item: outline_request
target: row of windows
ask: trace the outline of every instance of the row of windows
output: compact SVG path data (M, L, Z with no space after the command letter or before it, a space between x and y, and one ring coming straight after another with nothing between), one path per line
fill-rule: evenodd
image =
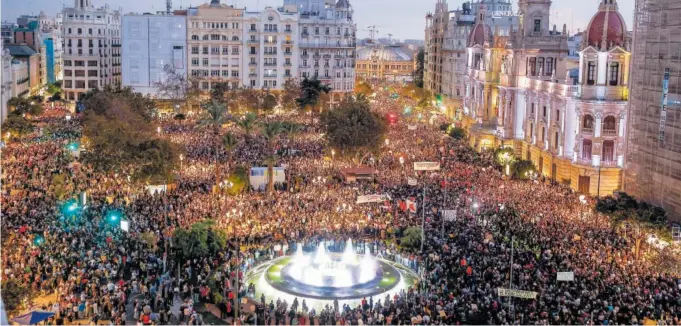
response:
M240 23L232 22L231 23L225 22L191 22L191 27L194 28L200 28L221 29L234 29L239 29L240 27Z
M98 28L97 31L97 35L102 35L119 36L119 30L117 29L104 29ZM75 29L77 35L83 35L84 30L82 28L79 28ZM93 35L94 29L92 28L88 28L87 31L87 35ZM67 34L69 35L73 34L73 29L71 28L67 28Z
M229 36L225 35L213 34L208 35L207 33L200 38L198 35L193 35L191 36L191 40L196 41L200 40L209 41L207 40L214 41L218 41L223 40L221 41L226 41L230 40ZM231 36L231 41L239 41L239 36L235 35Z
M200 48L197 46L193 46L191 49L191 54L200 54L198 53L205 54L218 54L223 53L221 54L226 54L230 53L229 51L229 47L225 46L221 47L214 47L204 46L201 48L202 52L199 52ZM240 51L239 52L239 47L235 46L231 46L231 54L238 55Z
M308 28L309 27L303 27L302 33L303 37L309 35ZM324 35L331 35L331 30L328 26L324 28ZM320 35L320 27L314 27L314 35ZM340 36L342 31L341 27L337 27L336 30L336 35ZM344 30L344 36L348 36L350 35L349 30L350 29L346 27Z
M231 74L229 70L192 70L190 75L197 77L209 77L207 76L216 77L221 77L219 76L226 77L239 77L239 70L231 70Z
M400 70L411 70L413 69L413 65L394 65L387 64L383 65L373 64L357 64L357 68L360 69L370 69L377 70L382 67L383 69Z
M76 61L68 60L64 60L64 66L68 66L66 67L72 66L73 62L73 66L80 67L84 67L86 62L82 60L74 60ZM88 60L87 62L87 66L90 67L94 67L98 66L98 61L96 60Z
M533 58L528 58L527 65L528 63L527 70L529 76L552 76L554 72L554 66L557 61L551 57L546 58L542 57L531 57Z
M86 81L81 80L77 80L73 81L65 78L64 83L64 87L68 89L69 88L75 88L82 89L86 88ZM98 86L98 80L91 80L87 81L87 88L97 88Z
M611 86L616 86L619 84L620 74L620 66L619 62L611 62L609 66L608 73L608 84ZM589 61L587 64L587 70L586 79L587 85L594 85L596 81L596 73L597 65L595 61Z
M73 71L69 69L65 69L64 72L64 76L69 77L75 76L76 77L86 77L85 70L75 70ZM87 77L97 77L98 75L98 70L88 70L87 73Z

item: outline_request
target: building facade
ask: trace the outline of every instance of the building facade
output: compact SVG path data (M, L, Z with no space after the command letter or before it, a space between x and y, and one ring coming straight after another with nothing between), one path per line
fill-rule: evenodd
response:
M467 57L468 37L476 22L476 12L483 10L488 13L483 19L486 26L492 27L499 36L508 35L511 29L518 25L519 17L513 12L511 3L507 0L489 0L469 2L464 2L461 8L450 11L446 0L438 0L434 13L429 13L426 17L426 44L425 48L424 87L433 93L441 95L442 104L450 113L461 112L465 76L467 71Z
M517 157L533 161L540 176L569 185L574 189L583 193L605 195L622 188L622 173L626 127L627 100L629 84L629 41L626 36L626 29L615 0L603 0L589 25L579 53L578 75L576 79L570 77L567 65L569 52L566 26L559 34L555 26L550 30L549 17L551 2L547 0L534 1L523 0L519 2L521 18L518 30L511 30L508 36L485 24L486 9L480 10L468 44L468 73L464 103L464 111L469 125L472 145L479 149L492 148L501 146L513 148Z
M188 57L188 66L190 70L190 76L199 80L199 85L202 90L209 91L215 83L226 82L233 87L241 87L243 83L242 74L244 58L243 31L243 24L245 11L226 4L221 4L219 0L213 0L208 4L203 4L197 7L189 8L187 12L187 39L189 52Z
M26 97L30 95L30 72L28 63L25 61L18 60L14 57L11 62L11 75L12 79L11 86L11 91L12 97Z
M8 22L2 22L0 25L0 34L2 42L2 44L9 44L14 43L14 29L19 27L18 26L18 25L14 23Z
M242 63L243 69L241 73L246 87L281 90L287 79L297 78L298 74L299 58L299 14L295 12L285 12L282 8L278 9L267 7L261 12L247 12L244 19L242 38L246 48L246 54Z
M15 96L34 95L38 94L39 91L42 86L41 63L41 55L26 44L8 44L3 47L9 50L10 54L16 61L23 62L26 66L27 73L25 79L23 72L14 77L19 81L18 83L17 92L14 92ZM24 81L27 82L28 87L24 90Z
M624 191L652 204L664 207L672 220L681 221L681 97L679 51L681 44L681 0L637 0L635 8L634 34L631 83L631 91L629 103L629 119Z
M12 58L10 54L9 50L3 48L1 57L2 71L0 77L1 98L0 99L0 126L3 125L8 113L8 107L7 102L14 96L13 91Z
M72 102L77 101L90 89L101 89L107 86L113 86L120 85L121 65L120 35L121 17L119 11L111 9L108 5L99 8L95 8L90 0L75 0L73 7L63 9L63 28L64 50L63 59L64 73L63 90L65 99Z
M356 76L368 80L408 81L412 80L413 73L416 68L415 53L403 45L390 45L386 46L380 45L362 47L357 49Z
M186 16L166 15L125 15L122 19L121 33L122 33L121 59L122 86L131 86L134 91L157 98L159 97L157 83L166 81L166 74L171 72L187 77L187 24Z
M353 92L354 88L355 70L356 26L353 20L354 12L348 0L284 0L284 12L299 12L299 49L300 53L299 78L317 78L332 88L331 104L338 103L344 94Z

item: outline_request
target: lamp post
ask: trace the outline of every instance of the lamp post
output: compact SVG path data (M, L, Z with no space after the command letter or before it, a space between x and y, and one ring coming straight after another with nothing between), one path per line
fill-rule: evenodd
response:
M580 195L579 198L580 203L582 204L580 207L580 220L583 221L584 219L584 208L586 205L587 204L586 197L585 195Z
M332 158L334 161L335 159L335 150L333 149L331 150Z

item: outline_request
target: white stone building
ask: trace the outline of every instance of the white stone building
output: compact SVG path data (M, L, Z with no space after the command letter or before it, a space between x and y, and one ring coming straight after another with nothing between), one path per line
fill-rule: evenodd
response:
M76 101L86 92L91 89L102 88L109 85L120 85L120 32L121 16L118 10L114 10L107 5L96 9L92 4L91 0L74 0L74 7L63 8L63 24L64 52L63 56L64 76L63 88L65 100Z
M282 8L276 9L268 7L261 12L247 12L244 19L243 30L243 39L246 49L244 57L242 75L246 87L274 89L282 89L287 79L298 77L299 51L298 41L299 27L298 21L299 17L298 13L292 12L285 12Z
M198 79L200 88L205 91L210 90L215 83L227 82L233 87L243 87L243 65L245 54L243 42L244 16L245 11L226 4L221 4L219 0L212 0L211 2L197 7L192 7L187 10L187 39L189 76Z
M332 103L339 101L342 95L354 91L355 67L356 26L353 20L353 10L348 0L292 0L284 0L284 11L300 13L299 29L300 41L299 48L300 54L299 77L317 78L332 88Z
M122 86L130 86L137 92L155 97L159 96L156 83L166 81L166 68L170 68L176 74L187 76L187 26L186 16L180 15L148 15L124 15L122 21L122 45L121 49L122 57Z
M7 101L14 96L12 90L13 92L12 63L12 57L7 49L3 49L2 55L1 57L2 69L0 77L1 78L1 82L0 86L1 90L0 109L0 127L4 122L7 117L8 111Z

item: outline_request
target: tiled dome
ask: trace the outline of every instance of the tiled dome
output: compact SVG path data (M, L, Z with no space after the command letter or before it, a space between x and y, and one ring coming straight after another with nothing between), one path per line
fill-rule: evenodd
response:
M617 3L613 0L603 0L598 11L591 20L587 29L587 45L605 50L613 46L625 46L626 27L623 18L617 9Z

